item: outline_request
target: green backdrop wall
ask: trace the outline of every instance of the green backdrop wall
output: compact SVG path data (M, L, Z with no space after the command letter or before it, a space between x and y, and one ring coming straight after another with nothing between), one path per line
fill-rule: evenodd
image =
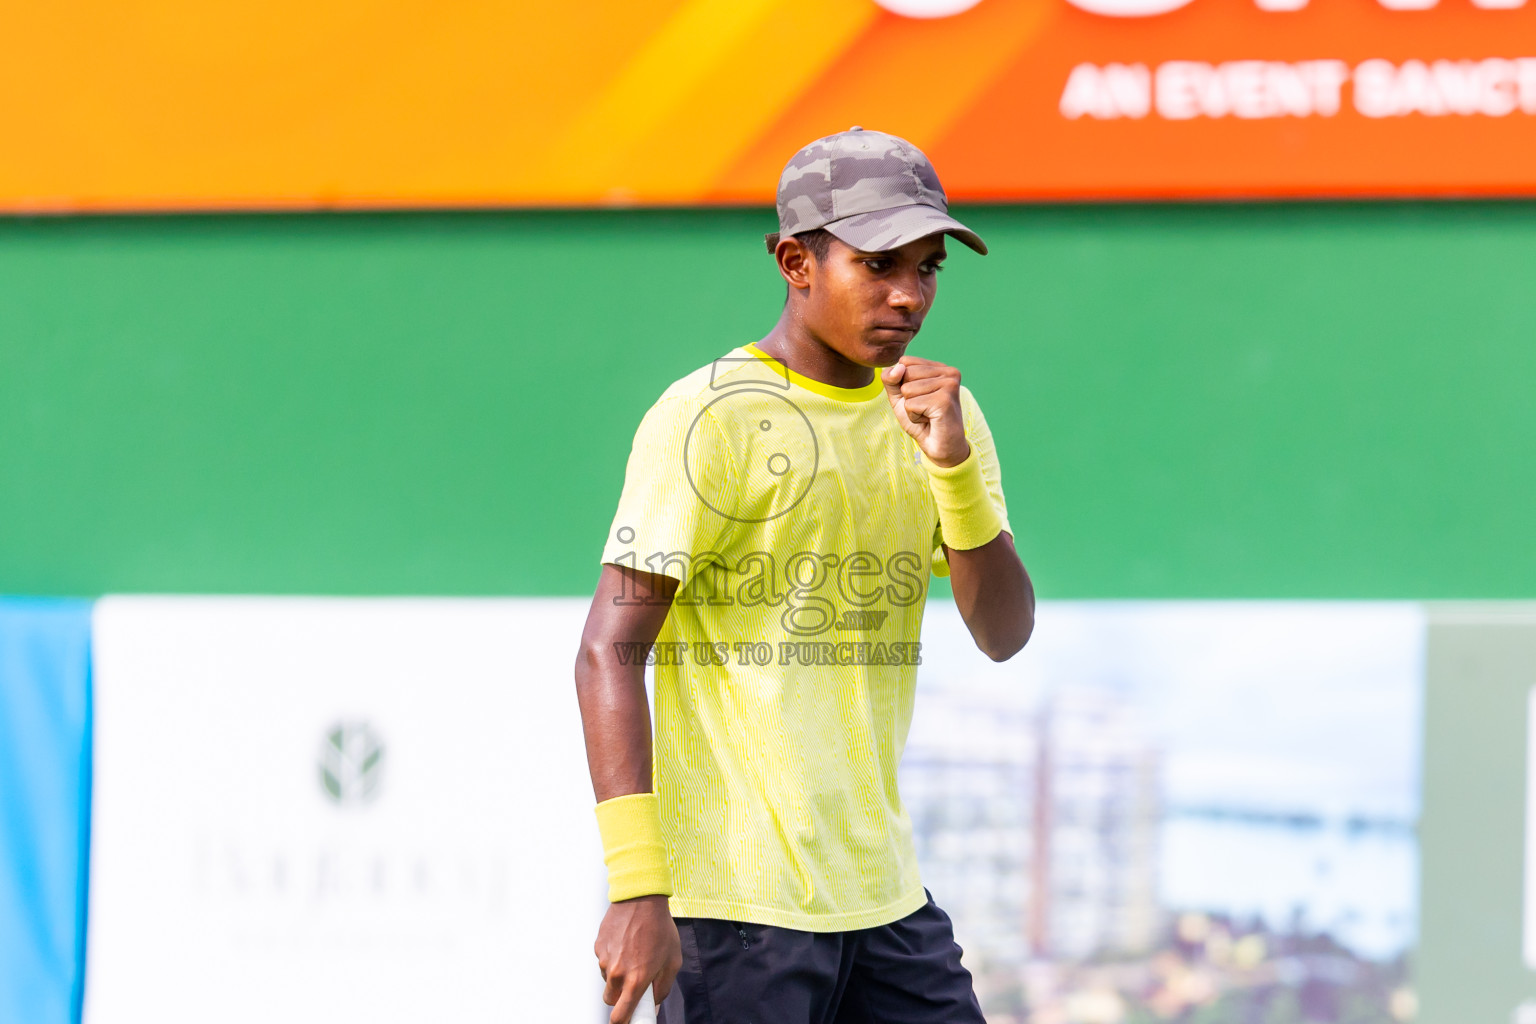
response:
M0 221L0 592L89 595L110 591L481 594L577 594L590 589L635 422L666 383L769 327L783 293L758 239L773 224L767 210L42 219ZM1045 597L1217 597L1496 598L1536 596L1536 548L1528 529L1536 503L1536 205L1461 204L1005 207L964 210L994 249L986 259L955 246L936 310L912 351L959 365L994 424L1019 543Z

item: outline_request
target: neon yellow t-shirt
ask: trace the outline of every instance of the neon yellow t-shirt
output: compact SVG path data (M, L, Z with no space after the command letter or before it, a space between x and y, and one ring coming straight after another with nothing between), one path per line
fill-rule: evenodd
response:
M617 652L619 657L651 659L655 667L655 784L673 881L672 914L745 921L812 931L838 931L877 926L902 918L925 903L907 814L897 792L897 768L910 724L928 576L947 574L934 502L917 445L898 425L879 378L863 389L841 389L802 377L750 344L669 386L643 418L628 462L624 488L601 561L672 576L681 583L653 650ZM988 489L1009 530L996 455L987 424L968 389L961 387L962 413Z

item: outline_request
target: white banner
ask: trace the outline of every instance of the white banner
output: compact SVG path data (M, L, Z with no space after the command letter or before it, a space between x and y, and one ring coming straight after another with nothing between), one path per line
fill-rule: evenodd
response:
M571 672L586 601L111 597L97 605L95 628L96 731L86 1024L217 1022L585 1022L598 1020L600 985L591 949L606 893Z

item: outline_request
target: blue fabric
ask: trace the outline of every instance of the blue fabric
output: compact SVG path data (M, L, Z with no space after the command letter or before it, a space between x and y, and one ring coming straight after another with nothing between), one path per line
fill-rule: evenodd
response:
M90 601L0 598L0 1023L69 1024L79 1020L83 979L90 780Z

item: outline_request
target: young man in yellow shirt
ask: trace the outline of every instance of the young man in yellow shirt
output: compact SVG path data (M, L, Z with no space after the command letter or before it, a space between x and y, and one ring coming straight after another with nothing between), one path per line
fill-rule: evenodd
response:
M982 412L953 367L904 354L933 304L947 236L986 254L982 239L948 215L946 197L926 156L902 138L855 128L806 145L786 166L777 192L780 231L767 239L789 293L780 320L766 336L677 381L651 406L637 431L575 670L612 901L595 945L614 1024L628 1021L644 990L652 988L663 1024L973 1024L982 1018L948 920L920 884L909 819L897 793L896 774L911 715L928 574L950 575L956 603L980 650L1001 661L1022 649L1034 625L1034 590L1013 545L996 453ZM654 665L655 743L643 679L646 663Z

